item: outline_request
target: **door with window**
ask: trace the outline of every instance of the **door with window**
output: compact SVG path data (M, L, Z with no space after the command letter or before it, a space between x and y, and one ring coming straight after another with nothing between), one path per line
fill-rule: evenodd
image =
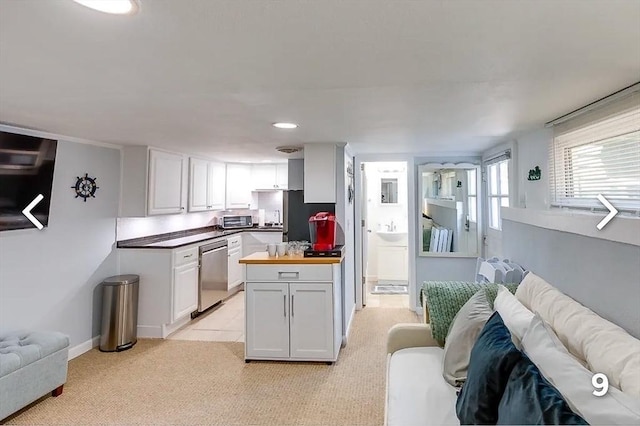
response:
M487 216L485 234L486 238L485 245L485 255L487 258L496 257L502 257L502 226L501 207L509 207L509 186L510 150L501 155L485 162L485 168L484 172L487 190L486 211Z

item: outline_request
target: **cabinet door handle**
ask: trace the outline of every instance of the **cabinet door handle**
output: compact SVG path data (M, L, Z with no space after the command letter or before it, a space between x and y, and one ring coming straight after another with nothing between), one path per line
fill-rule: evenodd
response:
M293 318L294 314L294 295L292 295L291 298L291 315Z
M282 271L278 272L278 277L279 279L284 278L293 278L298 279L299 277L299 272L287 271Z
M286 295L283 295L283 315L286 319Z
M189 258L193 256L193 253L192 253L188 255L184 255L183 258Z

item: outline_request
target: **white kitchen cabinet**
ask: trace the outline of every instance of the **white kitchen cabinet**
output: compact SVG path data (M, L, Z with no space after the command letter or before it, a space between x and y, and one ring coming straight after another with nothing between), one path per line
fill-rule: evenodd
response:
M136 217L152 215L184 213L187 201L187 169L185 165L185 157L181 154L173 153L150 148L146 146L125 146L123 150L123 171L122 198L120 216L129 217Z
M276 188L284 190L288 189L288 163L280 163L276 165Z
M174 249L143 248L139 249L117 249L120 270L125 273L140 275L138 305L138 337L147 338L164 338L190 321L190 314L197 310L198 296L198 252L200 243Z
M181 213L184 211L183 196L183 181L184 159L184 155L155 150L149 150L149 185L148 215Z
M336 203L337 197L336 164L336 152L337 148L335 144L314 143L316 144L304 144L304 203Z
M289 358L289 318L288 313L289 285L285 283L272 282L270 283L251 283L251 287L245 288L245 295L246 313L245 317L246 325L246 332L245 341L250 343L246 349L247 356L253 358Z
M333 362L337 360L342 338L340 275L340 263L320 265L285 264L271 265L248 264L245 289L246 312L245 360L319 361Z
M226 165L226 208L231 209L247 209L252 208L251 167L249 164L238 164L230 163Z
M290 309L290 357L294 359L333 359L333 334L332 297L332 283L289 283Z
M196 158L190 158L189 198L189 212L216 210L220 210L225 208L225 189L226 173L224 164Z
M255 164L251 165L251 186L252 190L260 191L269 190L282 190L287 189L288 175L288 168L286 163L280 164Z
M242 242L242 234L237 234L228 238L228 291L244 282L244 266L238 262L243 257Z
M173 279L173 294L172 321L176 321L188 315L197 310L198 306L198 274L199 270L197 261L179 266L174 268Z

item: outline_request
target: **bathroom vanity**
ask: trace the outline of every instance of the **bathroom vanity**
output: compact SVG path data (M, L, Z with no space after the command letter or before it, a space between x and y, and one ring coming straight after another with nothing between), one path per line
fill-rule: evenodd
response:
M330 364L337 360L342 340L342 318L341 265L344 257L311 257L295 256L269 257L266 252L258 252L240 259L240 263L246 265L245 302L245 361L260 360L295 361L322 361Z

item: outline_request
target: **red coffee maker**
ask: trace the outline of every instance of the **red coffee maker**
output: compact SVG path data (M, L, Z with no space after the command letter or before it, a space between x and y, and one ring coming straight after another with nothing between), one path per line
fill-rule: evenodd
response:
M320 212L315 215L310 217L309 220L310 235L312 246L312 250L317 251L324 251L333 250L335 247L335 241L337 225L335 215L327 212Z

